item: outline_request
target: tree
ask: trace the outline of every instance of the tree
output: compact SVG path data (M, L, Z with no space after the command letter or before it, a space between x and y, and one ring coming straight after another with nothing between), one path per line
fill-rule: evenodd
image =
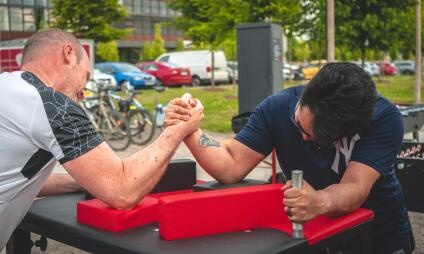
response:
M145 42L144 45L142 52L142 55L140 60L144 61L148 61L153 60L157 57L154 56L156 55L154 50L153 45L151 42Z
M299 61L303 61L305 62L309 60L310 59L311 51L310 47L309 46L306 42L301 42L299 43L298 43L296 48L294 50L294 56L295 60Z
M109 42L99 42L97 45L96 55L101 59L99 60L108 61L112 61L116 62L119 61L119 57L117 45L116 41L111 41Z
M129 33L130 29L118 29L111 26L112 23L122 21L127 14L123 6L116 0L91 1L89 0L52 0L53 7L52 10L53 21L52 26L71 32L79 38L88 38L93 39L97 42L107 42L121 38Z
M251 22L263 22L267 21L281 24L286 33L292 32L292 24L299 21L299 15L301 12L299 0L249 0L245 1L215 0L194 0L190 1L182 0L170 0L170 7L182 13L182 16L176 19L176 27L184 31L186 35L192 39L195 46L202 45L207 45L212 53L212 64L213 62L213 51L220 47L223 42L235 35L235 27L237 24ZM213 77L214 73L212 71L212 84L214 84Z
M184 51L185 48L184 47L183 41L180 39L178 39L176 43L176 51Z
M153 49L153 58L155 59L159 56L164 53L166 53L165 44L165 43L161 35L161 26L159 23L154 25L154 39L152 47Z
M338 41L343 44L355 48L360 48L362 61L364 63L367 49L372 49L385 52L390 50L391 47L398 45L404 35L405 19L409 7L413 4L415 0L382 0L378 1L360 0L342 0L337 2L336 10L339 9L336 13Z

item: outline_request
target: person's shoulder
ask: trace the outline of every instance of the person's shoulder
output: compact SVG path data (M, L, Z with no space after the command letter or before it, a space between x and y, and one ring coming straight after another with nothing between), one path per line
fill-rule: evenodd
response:
M295 86L288 88L286 88L270 96L271 99L278 100L284 99L285 100L290 100L294 98L300 98L305 86L303 85L297 85L299 86Z
M289 105L293 100L298 101L301 96L302 93L304 88L304 85L298 85L300 86L296 86L284 89L268 97L266 101L272 106L279 107L286 105Z
M0 74L0 93L2 94L3 100L10 100L21 103L28 103L33 101L38 98L38 94L36 89L29 85L28 81L23 78L22 75L25 72L19 71L13 72L4 72Z
M396 105L386 98L380 95L378 95L378 96L372 119L376 120L385 116L393 114L398 115L400 116L400 112Z

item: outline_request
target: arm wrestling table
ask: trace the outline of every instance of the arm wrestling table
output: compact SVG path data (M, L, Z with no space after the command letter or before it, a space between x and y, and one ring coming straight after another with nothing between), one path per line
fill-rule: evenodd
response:
M50 197L36 200L26 216L8 243L7 254L22 254L31 253L32 243L30 239L30 231L89 252L98 253L118 253L122 254L131 253L168 253L172 254L187 253L269 253L315 253L337 242L352 238L361 238L361 253L370 253L371 237L371 225L369 221L348 229L338 234L323 240L309 247L306 239L294 239L283 232L271 229L256 229L249 231L245 231L172 241L167 241L160 239L157 230L158 226L156 223L116 233L104 231L81 224L76 221L76 203L84 199L84 193L75 193Z

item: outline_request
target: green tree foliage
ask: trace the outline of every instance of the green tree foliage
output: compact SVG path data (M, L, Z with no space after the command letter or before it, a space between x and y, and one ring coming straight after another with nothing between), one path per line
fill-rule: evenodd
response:
M224 40L221 44L221 46L224 51L227 60L236 61L237 61L237 47L236 43L235 32L232 36Z
M183 30L187 36L191 37L195 46L204 43L208 44L213 48L217 47L228 38L232 38L235 33L235 26L240 23L257 22L273 22L281 24L287 33L293 30L293 24L300 21L301 9L300 0L248 0L244 1L230 0L193 0L189 1L183 0L170 0L170 7L182 13L182 16L177 18L176 22L177 28Z
M302 41L303 42L298 43L294 50L294 60L298 61L302 61L306 62L306 61L310 60L311 52L311 50L308 44L307 43Z
M111 26L112 23L122 21L126 15L126 11L122 5L116 0L91 1L89 0L52 0L53 7L52 10L52 15L54 19L52 26L71 32L79 38L88 38L93 39L97 42L107 42L121 38L131 31L127 29L118 29Z
M355 57L349 57L349 54L356 57L358 50L365 57L373 60L378 55L378 51L388 52L393 50L393 48L402 48L402 45L409 44L409 49L411 44L411 39L406 40L406 34L410 33L413 37L415 32L413 18L414 14L409 14L413 5L413 1L393 0L370 1L368 0L344 0L340 1L336 1L336 43L337 47L336 52L337 59L343 60L351 58L358 59ZM318 0L316 1L304 1L303 16L300 28L300 32L308 35L311 43L319 45L311 45L313 58L318 55L325 56L325 45L326 41L325 26L326 15L325 11L326 5L326 0ZM408 26L414 26L409 29Z
M145 42L144 45L142 52L142 55L140 60L144 61L148 61L155 60L156 56L153 46L154 45L150 42Z
M161 54L166 53L165 44L165 43L161 35L161 26L159 23L154 25L154 37L153 46L154 58L156 58L161 55Z
M361 54L361 58L364 60L368 51L373 50L380 52L388 52L394 47L399 47L404 41L406 31L413 31L408 26L415 24L408 20L410 9L414 4L416 0L335 0L336 44L352 51L359 50ZM325 51L325 42L326 36L325 32L326 16L325 9L326 11L326 0L317 0L315 1L304 1L302 24L299 29L307 33L312 40L317 41L319 45L324 45L324 47L318 47L321 56L321 51Z
M119 61L119 57L117 45L116 41L111 41L109 42L99 42L97 45L97 47L96 54L100 60L105 61L112 61L116 62Z
M183 41L180 39L178 39L176 43L176 49L177 53L179 51L184 51L185 48L184 47Z
M338 24L336 33L338 34L338 41L342 44L355 48L359 48L361 52L364 61L367 48L385 52L390 50L390 48L399 45L404 35L405 27L405 21L407 14L408 8L414 4L415 0L381 0L377 1L361 0L342 0L337 2L336 8L340 8L336 15Z

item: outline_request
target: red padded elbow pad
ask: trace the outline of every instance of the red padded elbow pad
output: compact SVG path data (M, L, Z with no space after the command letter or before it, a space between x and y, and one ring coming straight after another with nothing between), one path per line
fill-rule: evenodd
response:
M201 236L256 228L267 227L278 224L284 223L287 219L284 215L282 200L283 196L281 189L282 184L271 184L267 185L199 192L163 197L159 199L159 228L160 236L166 240L171 240Z
M84 224L114 232L125 230L157 221L158 217L158 198L144 197L132 210L120 210L114 209L97 199L79 202L77 204L77 221Z
M304 233L305 238L307 239L310 246L322 240L337 234L362 223L370 220L373 216L373 212L366 209L360 208L348 214L336 217L324 216L319 216L308 222L303 225ZM292 222L287 222L282 224L271 227L274 228L287 233L287 234L292 235Z

